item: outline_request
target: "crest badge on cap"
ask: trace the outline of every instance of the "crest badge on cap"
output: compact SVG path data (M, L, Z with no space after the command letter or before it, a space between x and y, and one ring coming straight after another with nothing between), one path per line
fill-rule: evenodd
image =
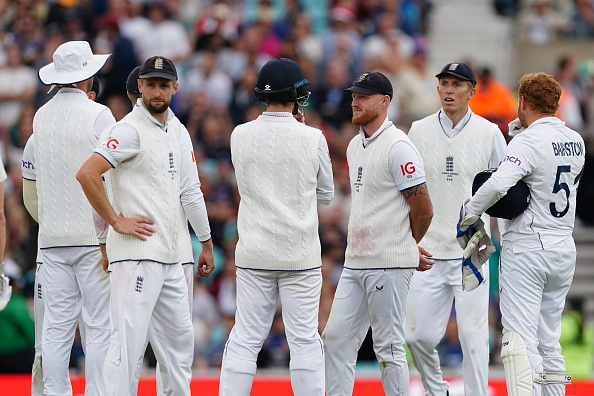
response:
M456 70L459 64L457 63L453 63L449 66L449 70L452 71Z
M155 69L163 70L163 59L158 57L158 58L155 59L155 61L154 65Z
M364 80L365 80L369 73L364 73L360 76L359 76L355 82L355 84L360 83Z

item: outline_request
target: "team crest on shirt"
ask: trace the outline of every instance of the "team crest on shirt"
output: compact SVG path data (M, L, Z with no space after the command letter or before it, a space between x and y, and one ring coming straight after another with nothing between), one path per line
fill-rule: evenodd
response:
M174 154L171 152L170 151L168 158L169 164L169 168L168 172L171 176L172 181L174 179L177 172L177 171L175 168Z
M42 285L43 284L39 283L37 285L37 295L38 299L42 299Z
M452 156L447 156L445 160L445 171L441 173L446 176L446 181L453 181L455 176L459 175L457 174L459 173L454 172L454 157Z
M357 192L359 192L362 185L363 167L360 166L357 171L357 178L354 184L356 193Z
M136 280L135 291L136 292L142 292L144 278L142 276L138 276Z

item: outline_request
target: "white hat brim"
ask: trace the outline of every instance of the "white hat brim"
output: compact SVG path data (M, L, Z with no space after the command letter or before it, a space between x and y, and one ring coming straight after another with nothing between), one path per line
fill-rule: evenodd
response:
M73 84L86 80L92 77L104 66L111 54L102 54L100 55L95 55L88 61L87 65L80 70L76 71L68 71L60 72L56 70L54 62L51 63L41 68L38 73L39 78L43 84L48 85L54 84L58 85Z

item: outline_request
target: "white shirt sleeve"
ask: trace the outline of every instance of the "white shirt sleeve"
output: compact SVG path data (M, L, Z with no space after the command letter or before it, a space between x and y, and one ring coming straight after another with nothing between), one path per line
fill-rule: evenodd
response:
M115 168L119 163L127 161L131 159L137 155L140 149L140 143L138 133L135 128L128 124L119 124L113 128L108 136L102 135L100 144L94 151L102 156Z
M332 167L327 142L324 135L320 134L318 149L319 167L317 178L317 186L316 190L317 196L317 203L325 205L329 205L334 195L334 187Z
M510 188L512 187L521 179L532 172L538 166L539 158L539 153L535 151L533 143L522 135L518 135L510 143L507 149L505 157L498 169L477 191L466 205L466 212L470 215L475 214L479 215L483 213L505 195Z
M34 134L29 137L24 149L21 166L23 178L32 181L36 181L36 176L34 150L34 140L35 135Z
M110 110L106 108L100 113L95 121L94 128L94 132L97 139L100 140L101 134L104 129L116 123L116 121L113 115Z
M388 164L392 176L399 191L400 191L425 183L425 174L422 161L416 151L411 145L404 141L399 141L393 145L389 153Z
M188 132L184 127L182 131L182 136L180 140L180 151L182 155L180 167L180 199L185 213L194 231L200 242L205 242L211 238L210 227L204 197L200 187L200 181L193 151L192 143Z
M502 133L495 133L493 139L492 150L490 162L490 168L497 168L500 164L504 157L507 149L507 145Z

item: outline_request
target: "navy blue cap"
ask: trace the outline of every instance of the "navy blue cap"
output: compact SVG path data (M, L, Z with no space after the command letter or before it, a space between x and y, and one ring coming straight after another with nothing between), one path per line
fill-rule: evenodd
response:
M139 79L139 74L141 67L142 66L138 66L132 70L127 78L126 85L126 91L130 93L138 94L141 92L139 92L137 80Z
M173 63L170 59L160 56L155 56L146 60L140 69L139 74L139 79L152 78L162 78L177 81L178 75L175 67Z
M344 91L350 91L366 95L377 94L388 95L392 100L393 94L393 88L391 83L386 76L379 72L366 72L359 76L355 81L351 87L344 89Z
M440 73L436 75L438 79L446 75L449 75L457 77L463 80L472 82L473 85L476 85L476 80L475 75L471 67L465 63L459 62L453 62L445 65Z

